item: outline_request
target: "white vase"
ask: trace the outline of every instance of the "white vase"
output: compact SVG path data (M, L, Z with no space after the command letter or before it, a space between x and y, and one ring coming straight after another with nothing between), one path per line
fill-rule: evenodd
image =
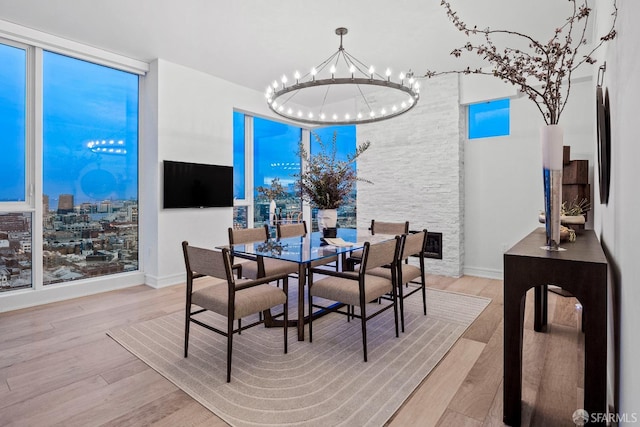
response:
M562 201L562 179L563 157L563 129L557 125L546 125L541 128L540 133L542 156L544 190L545 212L546 245L544 249L552 251L562 250L559 248L560 238L560 216Z
M317 216L317 220L319 232L323 232L327 228L335 228L337 223L337 209L318 209Z
M269 206L269 214L268 223L273 226L275 226L277 221L275 220L276 210L276 204L275 200L271 199Z

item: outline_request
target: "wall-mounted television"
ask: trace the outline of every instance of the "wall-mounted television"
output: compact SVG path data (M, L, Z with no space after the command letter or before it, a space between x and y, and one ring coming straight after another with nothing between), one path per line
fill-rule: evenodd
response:
M163 164L163 207L167 209L174 208L233 207L233 167L217 165L171 161L165 160Z

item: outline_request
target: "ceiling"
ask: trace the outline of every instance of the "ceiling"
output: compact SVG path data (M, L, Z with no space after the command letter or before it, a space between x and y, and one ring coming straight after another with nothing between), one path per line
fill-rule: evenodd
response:
M179 0L0 0L0 19L42 31L144 61L150 61L159 58L189 67L262 92L269 82L295 70L308 70L337 50L340 41L333 31L338 27L347 27L349 32L344 39L344 48L362 61L384 68L389 67L395 72L412 70L419 76L427 70L459 69L468 66L473 56L457 59L449 55L451 50L464 44L466 39L449 21L439 0L326 0L320 1L286 0ZM485 27L517 30L545 41L570 13L571 2L555 0L449 0L465 23Z

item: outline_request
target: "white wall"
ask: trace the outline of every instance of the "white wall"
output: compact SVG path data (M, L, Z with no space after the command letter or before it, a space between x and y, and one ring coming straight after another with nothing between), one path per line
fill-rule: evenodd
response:
M197 246L211 247L228 242L227 228L232 226L233 208L177 209L162 209L162 185L161 166L163 160L169 160L227 165L233 165L233 108L246 110L265 115L269 114L262 94L197 71L160 59L153 63L146 81L150 110L157 101L157 121L153 116L153 110L144 118L143 161L141 171L144 175L145 188L143 188L144 204L143 219L145 274L146 283L152 286L166 286L184 281L184 264L180 244L184 239Z
M358 228L365 229L370 225L371 219L382 221L409 221L411 229L426 229L430 231L443 233L443 260L427 259L427 269L431 273L458 277L462 274L462 262L464 257L463 212L461 121L458 80L455 74L421 81L421 99L411 111L392 120L357 126L358 142L371 141L371 148L358 160L358 175L372 181L373 185L359 184L357 202Z
M640 209L640 195L638 189L640 178L640 146L638 142L638 113L640 109L640 50L640 28L637 24L640 14L640 2L626 1L618 2L619 16L617 27L618 35L606 48L600 59L606 60L607 69L603 86L608 88L611 102L611 187L608 205L595 204L595 228L599 233L609 261L610 311L609 356L609 384L611 399L616 405L619 413L630 415L634 413L640 420L640 366L637 361L640 353L640 339L638 334L640 294L640 264L639 259L640 227L637 220Z
M542 116L533 103L527 98L511 98L510 136L465 140L464 147L465 226L464 235L465 252L464 270L465 274L501 279L503 268L502 253L535 228L541 226L537 219L538 212L543 209L543 188L539 129L544 123ZM589 166L592 171L594 163L592 144L594 140L594 85L590 79L578 79L572 86L569 102L559 122L564 130L564 145L571 145L571 160L584 159L589 160ZM466 85L466 91L473 90L472 86ZM473 97L464 93L465 100Z

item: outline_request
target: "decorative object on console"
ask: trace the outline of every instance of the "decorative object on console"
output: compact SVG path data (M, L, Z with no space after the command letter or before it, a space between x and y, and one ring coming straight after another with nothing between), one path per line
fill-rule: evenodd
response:
M312 136L316 139L320 147L320 152L309 156L303 145L299 144L299 155L309 160L301 173L292 174L297 178L297 186L303 199L318 209L318 227L321 232L326 228L336 227L337 221L337 210L349 197L354 187L358 181L370 183L370 181L358 177L355 168L355 163L358 157L369 148L371 142L367 141L358 146L353 154L348 155L346 160L337 160L337 133L334 132L331 144L324 143L319 136L312 132ZM326 212L330 209L334 212Z
M611 150L610 143L611 127L610 120L609 97L608 91L606 88L603 95L602 85L604 73L606 70L606 62L599 68L596 92L596 107L597 127L598 149L599 188L600 200L601 203L608 204L610 180L610 164Z
M269 108L277 114L287 119L309 124L330 125L361 124L375 122L392 118L411 110L416 104L419 98L419 83L415 81L412 71L398 73L398 82L392 80L392 72L388 67L384 75L377 73L372 65L367 65L343 49L342 39L348 32L347 28L340 27L334 31L340 38L340 45L337 51L303 76L297 70L293 76L294 83L288 84L289 79L285 75L268 86L265 94ZM372 106L382 104L379 109Z
M469 37L481 37L482 42L476 43L468 42L462 47L454 49L451 54L456 57L462 56L464 52L474 52L492 65L490 70L481 68L442 72L427 71L427 77L450 73L491 75L514 85L534 103L542 115L546 125L541 130L540 136L543 154L543 179L544 183L547 241L546 249L557 250L559 239L562 168L562 162L558 165L556 159L562 156L562 129L558 128L559 119L566 105L570 94L572 73L583 64L592 64L596 62L592 55L602 45L616 36L615 25L617 17L617 2L613 0L612 24L608 32L593 43L587 39L591 9L587 4L587 0L570 0L572 12L562 25L554 29L553 35L544 43L518 31L504 30L480 29L476 26L467 26L452 8L449 2L444 0L440 3L445 7L447 15L457 29ZM515 47L498 48L493 41L494 35L501 39L513 39Z

